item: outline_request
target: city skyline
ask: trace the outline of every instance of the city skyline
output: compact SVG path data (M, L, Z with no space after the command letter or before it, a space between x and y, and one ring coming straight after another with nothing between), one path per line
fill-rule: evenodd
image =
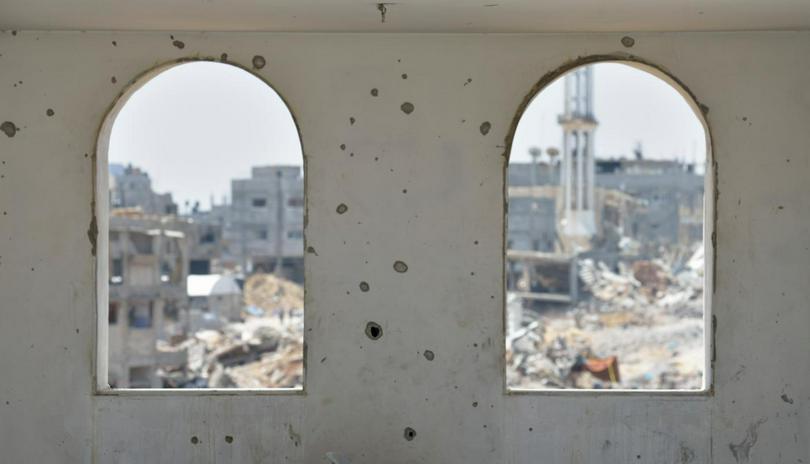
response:
M301 145L293 119L280 96L257 77L236 67L214 63L200 62L178 66L161 73L133 94L116 119L111 136L109 162L139 167L149 174L156 192L170 192L180 207L197 202L207 210L213 197L217 203L230 195L230 179L249 177L252 166L273 165L302 165ZM597 158L632 157L635 146L640 142L646 157L654 159L677 159L702 165L706 155L703 127L686 102L670 85L646 72L618 63L595 64L595 112L600 124L595 137ZM561 130L556 120L563 107L562 79L558 79L542 91L526 109L516 130L510 162L528 162L530 148L560 148ZM217 117L211 117L213 107Z

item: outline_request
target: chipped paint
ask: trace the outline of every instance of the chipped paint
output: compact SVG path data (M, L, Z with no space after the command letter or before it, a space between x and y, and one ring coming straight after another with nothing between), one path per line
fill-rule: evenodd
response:
M746 430L746 434L742 441L738 444L730 443L729 448L734 458L737 463L744 463L749 462L750 454L751 450L756 444L758 440L758 431L761 425L765 423L768 419L762 418L748 426Z

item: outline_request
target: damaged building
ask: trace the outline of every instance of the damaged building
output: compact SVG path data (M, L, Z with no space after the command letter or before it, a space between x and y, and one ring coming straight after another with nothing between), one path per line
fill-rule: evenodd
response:
M0 462L4 463L577 464L810 464L810 359L808 355L810 231L810 6L806 1L520 0L497 2L298 2L289 0L177 2L0 0ZM605 140L609 106L624 111L625 121L649 122L667 136L681 129L663 118L669 103L643 97L644 86L619 75L611 106L588 100L590 66L623 66L665 87L696 125L696 160L688 157L691 139L632 155L633 135L617 150L590 145ZM150 85L183 69L188 79L151 102L127 143L148 142L157 167L133 161L116 168L114 124ZM200 180L201 199L212 190L231 199L190 212L176 184L165 190L158 174L171 165L220 178L222 185ZM543 150L534 163L515 137L521 122L539 134L541 121L524 119L529 106L556 83L563 85L545 119L555 130L532 144ZM237 316L233 282L226 280L222 302L213 284L188 292L190 276L230 276L241 291ZM245 75L259 89L254 94L204 72ZM299 145L287 151L276 131L282 126ZM635 97L654 108L635 113L628 102ZM274 94L278 112L263 112L266 94ZM248 164L243 149L251 139L258 146ZM190 327L191 297L202 322ZM523 303L534 297L548 299L538 308Z

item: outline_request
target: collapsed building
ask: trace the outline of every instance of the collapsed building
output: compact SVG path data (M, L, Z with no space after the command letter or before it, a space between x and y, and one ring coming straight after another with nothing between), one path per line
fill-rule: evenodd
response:
M109 326L108 330L109 350L109 383L117 387L156 387L161 385L156 370L164 362L156 343L184 333L184 312L188 307L186 280L188 273L190 223L172 216L147 215L138 209L119 209L111 211L109 227Z

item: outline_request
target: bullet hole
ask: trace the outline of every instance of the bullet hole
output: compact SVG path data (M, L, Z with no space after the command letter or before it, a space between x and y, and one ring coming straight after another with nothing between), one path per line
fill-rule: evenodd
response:
M406 114L411 114L414 110L415 109L413 104L409 102L404 102L400 107L402 111Z
M313 246L308 246L307 249L307 253L316 255L317 257L318 255L318 254Z
M350 125L354 125L356 121L357 120L353 117L350 117L349 119Z
M408 77L407 73L403 73L401 76L402 79L404 80L408 78Z
M623 46L627 48L631 48L633 47L635 43L635 39L629 36L625 36L621 38L621 42Z
M114 47L117 46L117 42L113 40L112 43L112 44Z
M475 408L477 408L479 403L476 401L472 403L472 406Z
M117 83L117 78L114 76L112 76L110 80L112 81L110 82L114 84Z
M234 440L234 438L232 436L228 435L224 437L226 438L225 439L226 443L231 444Z
M474 242L474 245L478 245L479 243L478 239L477 241L476 239Z
M327 356L323 356L325 357L321 358L320 363L324 363L327 359Z
M46 115L50 117L54 116L54 114L55 114L53 109L48 108L46 111Z
M184 42L183 42L179 40L174 40L172 43L174 47L178 48L179 49L183 49L185 46Z
M413 441L416 435L416 431L412 428L407 426L404 430L404 438L408 441Z
M399 273L403 273L407 272L408 268L407 264L404 262L399 260L394 262L393 267L395 271Z
M226 53L222 53L220 57L220 61L224 62L228 60L228 54Z
M199 440L197 436L192 436L190 440L192 444L196 445L197 444L199 443Z
M749 119L746 117L742 117L742 121L745 122Z
M375 156L374 159L374 161L378 161L379 159L379 157Z
M370 287L368 283L364 281L362 282L360 282L359 287L362 292L368 292L370 289Z
M16 36L17 35L17 31L15 30L13 30L11 31L13 36Z
M352 157L354 157L354 153L352 151L349 156Z
M793 404L794 402L795 401L786 394L782 394L780 398L781 398L782 401L789 404Z
M467 78L464 84L464 86L465 86L469 85L472 81L472 79L471 78Z
M529 427L529 430L530 432L533 431L533 427Z
M379 92L377 88L372 88L370 92L372 96L377 97Z
M402 192L403 194L407 194L407 189L403 189Z
M254 69L261 69L266 66L266 61L264 57L260 55L255 55L252 59L252 64Z
M426 360L431 361L433 361L435 357L435 354L430 350L425 350L423 354Z
M80 329L78 327L77 329L76 327L75 331L78 335L80 333Z
M342 203L337 206L336 211L339 214L344 214L348 209L347 205L346 205Z
M480 125L479 129L482 135L487 135L491 129L491 124L489 121L485 121Z
M340 148L343 152L344 150L345 152L346 146L345 144L341 144L340 147Z
M383 332L382 327L378 324L374 322L368 322L365 329L365 333L367 337L373 340L377 340L382 337Z
M707 105L700 103L698 104L699 108L704 115L708 114L709 110L709 108Z
M784 208L784 206L780 205L778 207L779 210L783 210Z
M6 121L0 124L0 129L6 136L10 138L15 136L18 129L14 123L10 121Z
M475 276L475 272L470 272L470 276Z

